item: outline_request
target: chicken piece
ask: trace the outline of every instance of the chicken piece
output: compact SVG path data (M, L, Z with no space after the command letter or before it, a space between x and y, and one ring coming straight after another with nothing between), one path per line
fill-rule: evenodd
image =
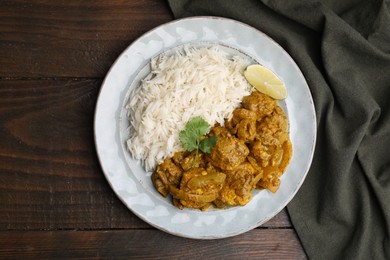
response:
M172 155L172 160L174 164L179 165L180 165L181 159L182 161L184 157L188 156L189 152L182 150L184 151L175 152L173 156Z
M229 205L246 205L250 200L252 196L251 192L254 188L259 179L257 178L260 173L254 169L254 167L248 162L244 162L237 167L232 171L226 171L226 177L225 184L220 192L220 194L215 204L219 207L223 205L222 203Z
M242 101L242 106L247 109L256 113L257 119L257 120L261 120L264 116L271 114L274 109L277 105L276 101L272 98L258 91L253 91L250 96L245 96Z
M256 120L256 113L252 111L245 108L237 108L233 113L233 117L234 117L240 120L245 119Z
M233 111L233 113L232 118L227 122L225 122L225 126L232 134L236 134L237 129L236 128L237 124L243 119L256 120L256 113L247 109L242 108L238 108Z
M252 145L251 154L262 167L274 166L278 166L280 163L282 159L283 153L283 149L282 145L271 145L267 146L258 141L256 141L252 143Z
M194 208L204 210L208 208L211 204L217 197L219 192L223 186L226 176L224 173L217 172L213 172L209 173L203 168L192 168L184 172L180 185L180 189L170 186L170 191L173 196L175 206L181 208L185 207L190 208Z
M223 170L233 170L239 165L244 162L246 157L250 153L248 148L243 141L236 138L232 136L226 137L219 136L217 143L213 148L211 153L206 155L206 159L213 164L213 166L217 167Z
M268 147L263 145L262 142L258 141L254 141L251 146L250 152L252 157L253 156L261 167L266 167L268 164L271 155L268 151Z
M257 188L261 189L264 188L269 190L274 193L277 191L280 185L280 181L279 177L282 175L290 160L291 159L292 149L291 143L287 139L283 144L271 145L267 146L256 140L252 145L251 154L256 160L263 168L263 175L261 179L257 184Z
M219 172L219 169L215 167L209 162L207 165L206 170L206 171L210 173L214 173ZM227 205L226 204L217 198L217 199L212 202L213 205L218 208L223 208Z
M269 190L274 193L279 189L280 185L280 181L279 176L282 174L279 168L270 166L271 167L268 167L264 168L264 174L263 176L257 184L257 188L260 189L264 188Z
M210 129L209 135L212 136L216 136L227 137L231 136L231 134L226 128L219 125L215 126Z
M236 134L238 138L246 142L251 141L255 138L256 130L256 113L252 111L242 108L238 108L233 112L233 116L231 120L225 123L225 127L233 134Z
M272 113L272 114L266 117L260 122L257 123L257 134L255 139L260 140L263 144L268 145L280 145L285 142L288 138L288 121L286 115L280 107L276 107Z
M168 158L162 162L164 163L159 164L156 169L153 173L151 177L153 183L156 189L162 196L166 197L169 193L169 186L171 185L178 186L182 177L183 172L181 168L175 164L171 158Z
M206 166L206 171L209 173L215 173L220 172L220 170L214 166L213 165L211 162L208 162Z
M254 120L244 119L239 122L237 129L237 137L245 142L248 142L253 141L256 135L256 121Z
M280 183L280 176L282 176L285 170L291 159L292 155L292 145L289 139L280 146L278 148L272 155L271 159L267 166L263 168L263 176L257 184L257 188L264 188L269 190L274 193L279 189Z
M256 113L250 110L243 108L237 108L233 113L232 121L236 123L244 119L252 120L256 120Z
M198 152L198 154L197 155L195 151L193 151L186 156L181 159L179 163L179 164L185 172L191 168L196 167L205 167L206 162L205 162L204 158L204 154L202 152Z

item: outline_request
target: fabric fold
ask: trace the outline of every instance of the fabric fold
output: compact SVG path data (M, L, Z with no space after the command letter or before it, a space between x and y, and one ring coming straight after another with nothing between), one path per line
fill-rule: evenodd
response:
M294 227L309 258L318 259L390 259L390 49L390 24L389 1L371 0L322 1L296 0L285 1L277 0L244 0L239 2L231 0L220 0L210 1L168 0L176 18L205 15L226 17L246 23L264 32L276 41L291 55L302 71L310 87L316 108L318 131L316 149L311 168L303 185L295 197L287 207Z

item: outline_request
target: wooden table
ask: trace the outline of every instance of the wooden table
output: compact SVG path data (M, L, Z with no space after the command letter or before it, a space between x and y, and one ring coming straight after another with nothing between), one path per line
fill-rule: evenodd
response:
M103 79L111 65L121 52L139 36L156 26L172 20L173 16L166 2L162 0L78 1L54 0L3 0L0 4L0 233L0 258L23 259L27 257L36 258L116 258L120 257L140 259L211 258L301 259L306 257L285 209L264 225L242 235L225 239L204 241L180 238L163 232L152 227L138 218L120 202L106 181L96 156L93 134L93 116L98 93Z

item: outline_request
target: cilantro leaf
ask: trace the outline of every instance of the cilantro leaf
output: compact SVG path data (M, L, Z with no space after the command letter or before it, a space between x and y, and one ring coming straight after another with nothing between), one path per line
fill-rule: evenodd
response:
M198 143L197 145L197 140L194 136L191 131L188 131L184 130L179 133L179 138L181 142L184 149L190 152L196 149L197 149Z
M198 139L209 132L210 131L210 127L208 123L202 118L198 116L199 117L195 117L188 122L187 123L185 127L186 132L190 132L194 139Z
M179 133L179 138L181 142L184 149L190 152L196 150L196 157L199 149L205 153L210 153L212 147L216 144L217 140L216 136L205 138L202 141L199 139L210 131L210 127L208 123L203 118L199 117L195 117L185 124L185 129Z
M217 136L213 136L206 138L199 143L199 148L202 152L207 153L211 153L212 149L212 147L216 145L217 141Z

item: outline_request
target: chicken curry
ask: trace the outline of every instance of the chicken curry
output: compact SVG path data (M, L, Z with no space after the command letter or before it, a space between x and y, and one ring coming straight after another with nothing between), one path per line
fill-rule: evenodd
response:
M170 158L165 159L156 169L151 176L154 186L162 196L172 195L173 204L182 210L184 207L205 210L211 206L222 208L229 206L245 205L252 199L252 189L267 189L274 193L279 189L280 179L290 161L292 154L292 145L289 138L287 117L275 99L254 90L250 95L243 98L241 107L234 110L231 120L226 120L224 126L217 125L211 128L207 136L217 136L217 142L210 153L181 151L177 152Z

